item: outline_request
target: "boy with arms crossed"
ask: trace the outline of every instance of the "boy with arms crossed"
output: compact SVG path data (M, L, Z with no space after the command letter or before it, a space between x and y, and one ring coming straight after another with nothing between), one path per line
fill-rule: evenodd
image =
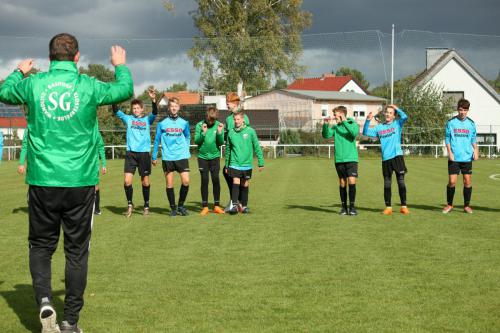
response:
M339 179L339 190L342 207L339 215L350 215L354 216L358 214L355 208L356 184L356 179L358 176L358 154L356 146L356 138L359 132L359 126L353 118L346 118L347 110L345 106L339 106L333 109L335 125L330 126L330 118L325 119L322 130L322 136L327 139L333 137L335 148L334 154L335 158L335 166ZM348 210L347 203L347 184L349 184L349 201L350 205Z
M249 214L248 203L249 183L252 175L253 153L257 154L259 171L262 171L264 167L264 161L263 156L255 130L245 124L245 117L244 113L240 111L233 115L234 121L234 127L228 132L225 155L227 168L225 172L231 177L233 181L231 195L231 206L228 212L233 215L238 213L238 206L241 205L240 211L245 214ZM238 202L241 193L241 202Z
M144 203L143 215L149 215L149 209L150 185L149 177L151 173L150 152L151 146L150 127L156 118L157 113L156 96L154 89L150 89L148 92L152 102L152 113L147 116L144 115L144 106L141 100L135 99L131 101L132 115L127 115L113 104L113 111L119 119L123 122L127 129L126 136L127 145L124 169L124 189L126 196L128 207L124 215L128 218L132 216L133 210L133 177L137 167L139 170L139 174L141 178Z
M188 121L179 116L179 112L180 106L178 98L174 97L168 101L169 116L159 123L158 122L154 144L152 160L152 164L156 167L157 161L158 147L161 141L162 157L162 165L166 180L166 190L167 196L171 210L170 216L175 216L178 214L182 216L189 215L184 205L189 189L189 159L191 155L189 150L190 142L190 129ZM174 181L174 170L180 174L181 182L178 205L175 204Z
M196 125L194 142L198 145L198 162L201 179L202 210L200 215L207 215L209 211L208 206L208 198L209 172L211 175L213 186L213 191L214 205L213 212L219 214L224 214L224 210L220 206L220 182L219 178L220 164L220 148L224 142L223 129L224 125L217 120L218 116L218 110L214 107L209 107L207 111L207 119L201 121Z
M404 123L408 118L406 114L395 105L388 105L384 113L385 121L370 129L370 123L373 118L372 112L369 113L363 129L363 135L371 137L376 137L380 139L382 154L382 169L384 180L384 199L386 207L382 214L387 215L391 215L393 210L391 204L391 193L392 173L394 172L396 176L401 204L400 213L405 214L410 214L406 204L406 188L404 180L404 176L407 171L404 161L402 147L401 149L402 130ZM396 113L400 117L396 120Z
M447 205L443 208L442 212L446 214L450 212L453 208L453 201L455 190L456 181L459 174L462 173L464 185L463 191L464 203L464 212L471 214L473 211L469 205L471 200L472 186L471 178L472 172L472 161L476 160L480 157L476 140L476 129L474 121L467 117L468 111L471 103L465 99L460 99L457 106L458 114L446 123L445 142L449 158L448 163L448 167L449 181L447 187Z

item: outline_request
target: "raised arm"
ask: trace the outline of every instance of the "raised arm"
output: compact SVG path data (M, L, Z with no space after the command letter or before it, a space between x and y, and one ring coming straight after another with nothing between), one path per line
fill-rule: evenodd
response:
M378 137L377 132L375 126L374 128L370 128L370 123L373 118L373 115L371 111L368 115L366 120L364 124L363 130L363 134L364 136L373 137Z
M29 93L31 90L31 80L27 78L23 80L24 74L29 72L33 66L33 59L25 59L19 63L16 69L6 79L0 88L0 101L12 105L17 105L26 103Z
M131 74L129 70L125 65L126 61L126 52L121 46L113 46L111 49L111 62L114 67L115 65L115 82L108 82L108 83L95 80L95 92L98 105L105 105L119 103L133 96L133 83Z

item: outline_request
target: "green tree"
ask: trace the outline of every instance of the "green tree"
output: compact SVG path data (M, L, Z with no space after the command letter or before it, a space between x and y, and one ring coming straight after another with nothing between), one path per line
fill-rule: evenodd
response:
M351 68L347 67L342 67L336 71L335 74L337 76L348 76L348 75L352 76L363 89L368 90L368 88L370 84L366 79L363 74L363 73L356 69Z
M165 91L170 92L187 91L188 89L188 87L187 82L184 82L180 83L174 83Z
M189 51L188 55L192 59L194 67L201 70L200 80L204 87L218 91L234 91L239 83L243 83L243 88L247 91L265 90L269 88L273 77L278 77L282 74L292 77L296 77L304 72L305 67L298 65L298 59L302 52L301 32L311 24L311 13L301 10L302 0L224 0L220 1L206 0L196 0L198 7L192 14L195 26L199 29L201 36L194 39L194 45Z
M398 97L399 105L407 114L409 118L405 126L405 142L415 144L439 144L443 142L444 138L445 124L453 112L453 104L451 98L443 99L442 88L431 83L424 86L407 86Z
M286 89L288 85L288 83L286 79L282 79L280 78L278 79L277 79L273 88L276 89Z

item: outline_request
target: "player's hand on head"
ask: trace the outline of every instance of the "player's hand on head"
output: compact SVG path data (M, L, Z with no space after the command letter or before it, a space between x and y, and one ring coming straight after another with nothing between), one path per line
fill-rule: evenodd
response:
M24 75L28 73L33 67L34 63L34 60L32 59L24 59L19 63L17 67Z
M111 63L113 66L124 65L126 62L126 53L125 49L120 46L116 45L115 45L111 47Z

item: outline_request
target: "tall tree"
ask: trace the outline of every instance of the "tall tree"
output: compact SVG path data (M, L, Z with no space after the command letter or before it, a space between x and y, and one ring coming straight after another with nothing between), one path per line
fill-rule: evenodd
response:
M301 10L302 0L196 0L198 8L192 15L195 25L200 30L201 36L194 39L194 44L188 54L196 68L201 70L200 81L205 87L220 91L226 91L235 90L238 83L243 83L243 87L246 91L263 90L268 89L273 77L278 77L282 74L292 77L297 77L306 69L298 64L298 59L302 52L301 32L311 24L311 13Z
M349 75L353 77L358 84L360 84L363 89L368 90L370 83L367 81L362 72L356 69L347 67L342 67L336 71L335 74L337 76L347 76Z

